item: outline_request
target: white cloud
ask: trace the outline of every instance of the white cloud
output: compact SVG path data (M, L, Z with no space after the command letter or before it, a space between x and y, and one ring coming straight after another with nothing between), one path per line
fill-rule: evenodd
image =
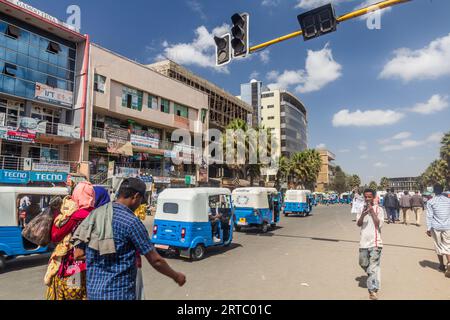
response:
M254 80L258 80L258 79L260 75L261 74L257 71L254 71L250 74L249 79L251 80L256 79Z
M320 6L327 4L331 2L335 5L337 5L343 2L354 1L352 0L299 0L297 6L296 4L296 8L307 9L313 9Z
M262 6L273 7L278 6L280 4L281 0L263 0L261 4Z
M266 49L267 50L262 51L259 55L260 59L263 64L266 64L270 62L270 51Z
M410 132L400 132L392 137L380 140L378 140L379 144L387 144L391 142L393 141L391 140L403 140L408 138L413 134Z
M348 153L352 151L349 149L341 149L337 151L340 153Z
M381 151L385 152L392 151L396 151L401 150L418 147L424 145L428 143L439 143L443 137L443 133L439 132L437 132L430 135L430 136L423 140L404 140L399 143L401 144L393 145L388 145L382 148Z
M374 164L374 167L379 168L383 168L387 167L387 164L380 162L378 162Z
M419 103L414 106L410 111L417 113L424 114L426 115L436 113L445 109L450 106L449 105L448 96L442 96L438 94L436 94L431 97L427 102L423 103ZM448 63L450 64L450 60Z
M326 144L322 143L318 145L317 144L316 149L326 149L327 148Z
M203 8L201 4L198 1L194 0L189 0L188 2L187 0L187 5L188 5L190 9L199 14L202 20L207 20L207 17L203 10Z
M343 127L350 126L363 127L378 126L391 125L396 123L401 120L404 116L404 114L391 110L370 110L364 111L358 110L354 112L349 111L348 109L344 109L335 114L333 118L333 127Z
M222 73L230 73L226 67L216 67L215 56L215 48L214 35L222 35L228 32L230 26L224 23L223 25L215 28L210 33L205 26L200 26L195 30L196 38L190 43L185 43L171 44L166 41L163 42L164 52L157 56L156 60L160 60L169 59L183 65L194 65L199 67L210 68Z
M421 49L415 50L404 48L394 51L394 58L387 63L380 74L380 77L385 79L392 78L399 78L406 82L414 80L432 79L436 79L440 77L450 75L450 33L448 35L433 41L427 46Z
M267 86L271 89L289 89L289 87L294 86L297 93L306 93L320 90L328 84L338 79L341 75L342 66L333 59L332 51L327 44L322 50L316 51L308 50L308 54L306 60L305 69L297 70L286 70L281 74L277 71L272 71L267 74L268 80L275 81Z

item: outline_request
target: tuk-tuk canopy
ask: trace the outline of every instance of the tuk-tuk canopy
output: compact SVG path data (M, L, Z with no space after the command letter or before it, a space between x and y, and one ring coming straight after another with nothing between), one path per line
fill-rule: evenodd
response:
M290 190L286 192L285 201L286 202L305 203L307 202L307 198L312 194L310 190Z
M210 198L216 196L231 196L231 190L224 188L183 188L179 189L166 189L158 196L157 205L157 209L155 219L168 221L183 222L208 222ZM226 207L230 207L231 204L228 202ZM219 199L222 201L226 199Z
M69 189L62 187L0 187L0 226L5 227L18 226L18 212L20 197L29 196L59 196L64 197L69 195Z
M269 208L269 204L268 200L270 195L278 195L278 191L274 188L252 187L254 188L239 188L234 190L232 194L233 203L236 208L244 208L265 209Z

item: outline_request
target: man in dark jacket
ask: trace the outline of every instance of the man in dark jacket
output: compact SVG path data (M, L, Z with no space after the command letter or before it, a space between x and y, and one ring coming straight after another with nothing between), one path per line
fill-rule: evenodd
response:
M396 218L396 213L399 207L399 202L394 189L390 189L392 190L387 190L388 193L385 195L384 200L384 205L388 218L388 223L392 223L391 222L395 224Z
M419 191L416 191L414 195L412 196L411 201L411 206L416 216L416 225L419 226L420 226L421 215L423 214L424 208L424 202L422 197L419 193Z
M401 196L400 201L400 205L403 216L403 225L404 223L407 227L408 225L408 215L412 208L411 203L411 196L410 196L408 191L404 191L404 194Z

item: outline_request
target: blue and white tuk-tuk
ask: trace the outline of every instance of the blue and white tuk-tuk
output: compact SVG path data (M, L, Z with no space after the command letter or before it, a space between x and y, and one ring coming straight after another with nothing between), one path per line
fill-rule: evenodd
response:
M281 195L275 188L252 187L247 188L239 188L234 190L232 194L233 204L235 208L235 230L239 232L244 227L258 227L262 233L268 232L270 228L275 228L280 219L281 205Z
M290 214L300 214L303 216L307 216L311 214L313 204L312 195L311 191L307 190L290 190L286 192L284 204L284 215L287 216Z
M15 187L0 187L0 271L4 268L7 260L13 259L19 256L24 256L47 253L48 247L40 247L30 242L22 237L22 231L25 225L31 217L31 209L34 216L42 212L48 207L50 202L54 197L59 196L63 198L69 194L69 188Z
M167 189L159 194L153 228L152 242L157 250L165 252L174 252L185 258L189 258L193 260L199 260L205 257L206 248L216 246L229 246L233 238L233 210L231 198L231 190L223 188L191 188L189 189ZM209 218L217 214L220 219L216 220L218 233L213 235L213 224Z
M339 203L342 204L351 204L352 202L352 194L348 192L344 192L346 193L342 193L339 197Z

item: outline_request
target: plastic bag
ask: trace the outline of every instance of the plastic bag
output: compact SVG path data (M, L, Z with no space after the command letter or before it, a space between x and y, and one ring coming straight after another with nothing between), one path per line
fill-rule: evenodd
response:
M53 224L54 219L53 214L53 210L60 208L62 200L59 196L51 201L50 206L28 223L25 227L22 232L22 236L29 241L39 246L44 247L50 244L51 240L51 231Z

